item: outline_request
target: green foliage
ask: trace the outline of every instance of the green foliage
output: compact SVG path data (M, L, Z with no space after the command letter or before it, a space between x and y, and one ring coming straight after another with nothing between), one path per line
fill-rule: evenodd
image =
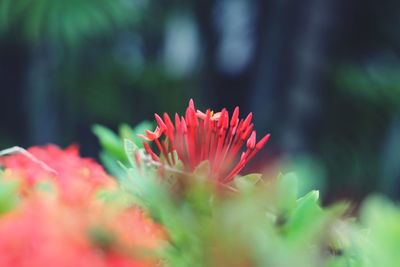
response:
M93 132L98 138L103 150L100 155L100 159L108 171L112 174L118 177L121 176L122 169L117 162L120 162L125 165L131 160L132 154L126 155L124 148L124 144L122 140L129 140L138 147L142 147L142 140L136 135L143 133L146 129L150 129L153 125L149 122L145 121L132 128L128 124L123 124L119 127L119 131L118 135L111 130L103 126L99 125L94 125L92 129Z
M113 29L128 26L137 20L145 5L146 1L99 0L21 0L17 1L11 0L0 0L0 31L6 31L11 28L19 28L23 36L32 42L49 41L59 41L73 44L85 38L105 33L111 32Z
M240 190L243 191L249 191L253 190L256 185L261 179L261 174L257 174L253 173L254 174L251 174L243 176L238 176L234 181L235 186Z
M18 202L18 197L17 190L19 186L18 181L16 180L6 180L2 178L1 173L0 174L0 215L7 212L11 210L15 207Z
M374 266L397 267L400 261L400 255L398 251L400 244L400 207L392 203L383 197L376 196L372 196L367 199L362 208L360 219L363 226L368 230L365 235L369 238L363 242L360 242L363 252L368 259L368 266Z
M165 259L167 266L296 266L324 266L331 262L337 262L346 256L339 256L329 253L329 245L335 242L334 227L340 223L339 219L345 210L334 207L326 209L320 207L318 191L313 191L299 199L297 193L298 181L294 174L283 175L270 182L263 182L260 175L253 174L237 178L235 183L221 187L217 186L206 177L207 162L202 163L192 174L181 174L178 169L175 178L179 181L172 185L159 179L159 170L131 161L131 165L127 168L127 174L121 179L123 187L139 198L140 202L156 221L165 226L169 240L160 252L161 257ZM131 141L126 141L126 155L142 152Z
M381 106L382 108L397 109L398 105L400 102L400 87L399 66L395 65L396 66L376 64L372 66L362 66L346 65L340 68L337 72L337 83L350 94L363 98L373 104Z
M359 220L346 217L349 207L348 203L340 203L327 207L322 207L319 200L319 192L314 190L303 195L303 186L295 173L282 174L275 178L263 178L258 174L239 176L230 184L222 185L209 180L209 166L207 161L202 162L192 173L183 172L179 163L172 167L154 163L135 142L130 134L135 131L126 130L124 145L125 160L122 166L125 172L120 172L119 182L129 203L135 203L143 207L153 219L164 227L168 238L156 254L163 259L165 266L180 267L192 266L197 267L212 266L321 267L368 267L377 266L390 267L398 266L400 259L397 251L400 246L400 208L380 197L369 197L362 206ZM104 148L112 155L120 155L121 142L118 136L101 127L97 127L96 131ZM102 196L112 200L119 199L118 195L106 191Z

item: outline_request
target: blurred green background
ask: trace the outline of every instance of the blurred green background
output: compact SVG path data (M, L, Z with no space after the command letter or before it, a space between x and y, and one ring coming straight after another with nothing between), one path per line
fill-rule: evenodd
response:
M379 2L370 0L313 0L301 1L279 0L78 0L0 0L0 90L1 108L0 149L16 145L24 147L52 142L64 146L73 143L80 143L83 155L97 157L99 150L98 141L91 131L92 124L99 123L116 130L122 121L132 125L152 118L154 112L183 112L189 98L193 97L198 107L217 109L227 107L230 111L238 104L243 114L252 111L259 136L268 131L273 135L270 144L255 160L250 169L261 170L266 166L268 170L296 171L309 187L322 189L326 201L339 198L361 199L367 194L374 191L382 192L394 198L400 198L400 58L400 2L385 0Z

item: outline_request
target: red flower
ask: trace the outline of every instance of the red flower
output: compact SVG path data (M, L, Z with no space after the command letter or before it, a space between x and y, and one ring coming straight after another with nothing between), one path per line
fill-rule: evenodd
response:
M39 180L48 179L54 180L58 186L61 194L66 200L77 203L90 196L94 191L100 187L114 185L114 181L104 170L101 165L90 159L80 158L77 146L71 146L64 150L54 145L49 145L41 147L32 147L27 150L31 155L54 171L53 173L36 162L22 154L16 154L0 158L0 164L6 168L6 174L10 174L9 176L13 177L17 176L22 178L28 188L33 185Z
M163 228L152 221L143 210L135 206L127 207L125 201L104 201L94 195L99 188L118 194L116 184L112 178L106 174L103 168L93 160L81 158L76 147L69 147L65 151L53 145L42 147L33 147L28 150L29 155L23 154L17 154L0 158L0 162L5 168L3 179L17 179L22 185L20 190L21 194L20 202L11 210L0 216L0 266L30 267L49 266L72 267L152 267L157 266L159 261L154 252L159 249L166 237ZM40 181L44 181L52 190L43 190L34 186Z
M185 117L175 114L175 125L171 120L168 114L164 113L162 118L155 113L155 116L158 126L154 132L146 131L146 135L139 135L148 141L154 141L158 149L168 165L174 166L176 159L173 151L176 151L178 157L182 162L186 170L193 171L203 160L208 160L210 164L210 176L217 181L223 183L227 183L233 180L236 175L240 172L249 161L266 143L271 135L265 135L261 140L256 143L256 132L253 128L251 112L245 119L239 119L239 108L236 107L230 120L226 108L219 112L215 113L208 109L205 113L195 109L193 100L189 100L189 105L186 111ZM161 161L160 157L154 152L146 142L144 142L144 147L154 161ZM247 147L243 150L244 145ZM237 156L241 153L240 158Z
M141 250L146 249L150 250L158 247L164 237L162 229L148 218L140 209L134 208L120 211L109 205L104 205L99 209L66 205L61 201L45 193L37 193L29 196L15 209L9 213L3 214L0 220L0 266L27 267L57 266L62 267L155 267L158 260L141 255ZM90 231L94 227L99 228L110 237L108 245L91 238Z

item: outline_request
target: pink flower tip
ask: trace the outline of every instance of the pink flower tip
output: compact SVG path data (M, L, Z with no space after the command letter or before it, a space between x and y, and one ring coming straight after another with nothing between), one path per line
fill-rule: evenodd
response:
M161 130L163 130L167 129L167 128L161 117L157 114L155 113L154 115L157 122Z
M194 102L192 98L189 100L189 108L193 109L194 111L195 109Z
M252 150L253 148L254 150L256 139L256 131L252 131L252 132L248 140L247 141L247 147Z
M230 124L231 128L232 127L236 126L238 122L239 112L239 108L240 107L236 106L233 113Z
M266 134L256 145L256 149L259 150L263 148L263 147L268 141L270 137L270 134Z

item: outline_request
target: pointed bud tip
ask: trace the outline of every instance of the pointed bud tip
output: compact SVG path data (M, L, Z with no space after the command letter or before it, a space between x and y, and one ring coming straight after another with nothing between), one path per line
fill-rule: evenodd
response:
M189 108L195 109L194 102L192 98L189 100Z
M157 122L160 128L163 130L167 128L161 117L156 113L154 115Z
M270 137L270 134L269 133L265 135L256 145L256 149L260 150L268 141Z
M246 118L243 123L243 127L245 128L249 125L251 121L253 116L252 112L250 112Z
M175 121L175 126L178 127L179 127L180 123L180 119L178 114L176 112L175 115L175 119L174 117Z
M151 150L150 147L147 142L142 142L143 146L148 153L150 153Z
M247 141L247 147L250 149L254 149L256 140L256 131L252 131L252 132L248 140Z
M183 133L187 133L187 124L184 118L185 117L181 117L181 123L180 127L181 125L181 129Z
M239 108L240 107L236 106L233 113L230 124L231 128L232 127L236 126L238 122L239 112Z
M163 114L163 117L166 125L170 130L174 130L174 126L172 122L170 117L169 116L165 111Z

